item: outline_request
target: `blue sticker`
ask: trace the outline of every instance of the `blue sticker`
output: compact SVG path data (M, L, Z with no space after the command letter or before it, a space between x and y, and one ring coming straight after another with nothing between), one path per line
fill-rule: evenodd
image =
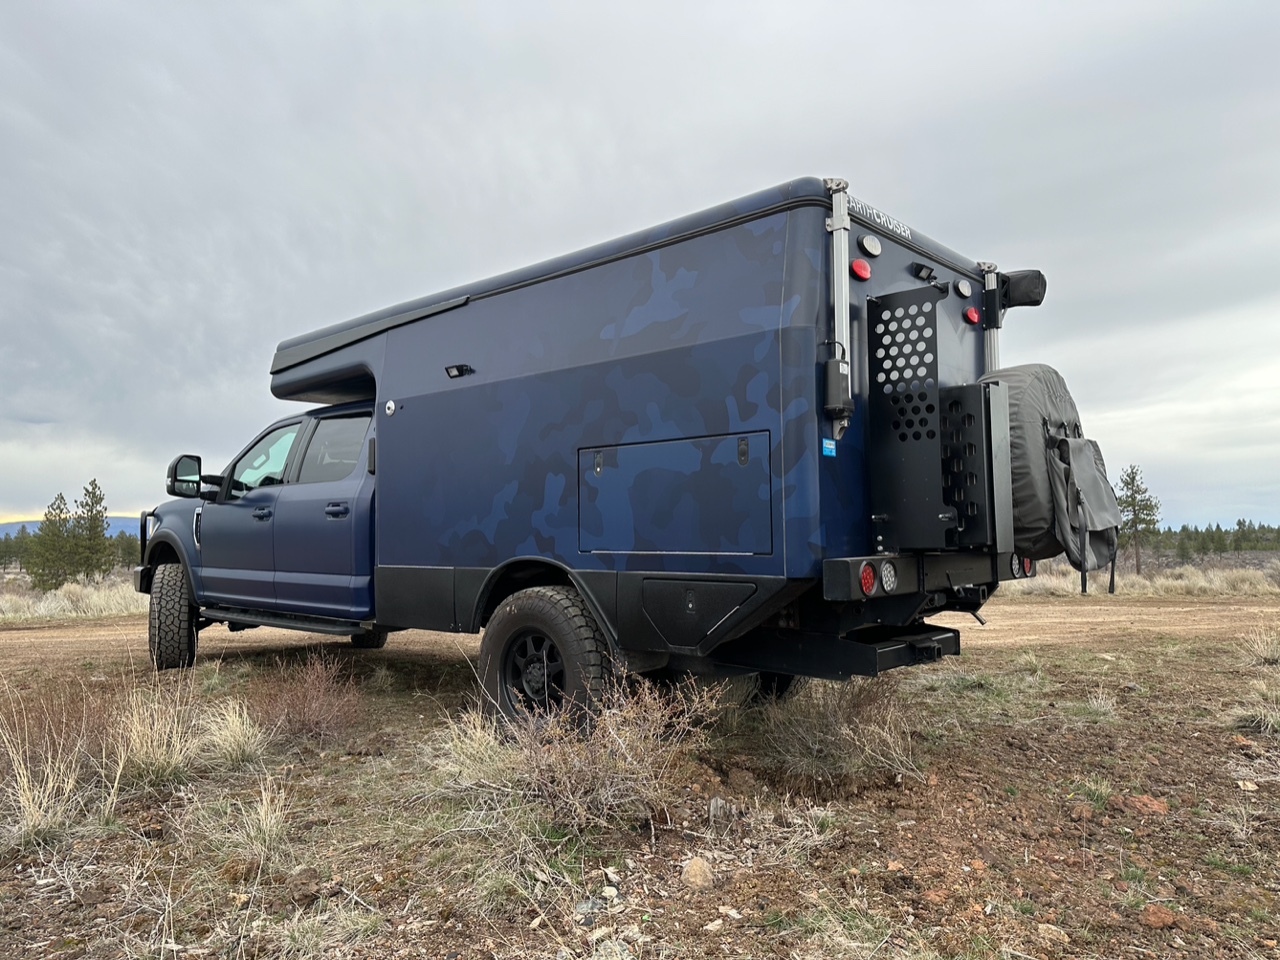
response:
M834 457L837 455L836 446L836 442L834 439L824 438L822 441L822 454L826 457Z

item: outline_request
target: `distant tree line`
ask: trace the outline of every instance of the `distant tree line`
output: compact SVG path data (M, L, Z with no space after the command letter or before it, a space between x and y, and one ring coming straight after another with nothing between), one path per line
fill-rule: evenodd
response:
M74 580L88 582L99 581L118 566L128 566L137 562L139 543L137 536L123 532L112 538L107 535L109 526L104 493L95 478L83 489L83 495L70 507L61 491L49 505L38 528L32 534L24 524L15 536L8 534L0 541L0 569L7 570L12 565L27 573L36 589L50 591Z

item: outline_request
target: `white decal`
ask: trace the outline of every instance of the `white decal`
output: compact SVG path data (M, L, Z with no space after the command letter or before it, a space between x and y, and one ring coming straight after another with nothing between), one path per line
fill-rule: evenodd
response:
M849 207L854 214L904 238L910 240L912 237L910 228L901 222L885 214L868 204L852 196L849 199Z

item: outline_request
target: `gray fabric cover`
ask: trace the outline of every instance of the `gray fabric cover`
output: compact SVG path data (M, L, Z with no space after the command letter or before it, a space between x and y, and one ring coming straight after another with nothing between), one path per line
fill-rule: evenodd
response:
M998 370L982 378L984 382L997 381L1008 386L1015 548L1020 555L1036 560L1053 558L1066 551L1068 559L1076 569L1095 570L1109 564L1115 553L1120 515L1098 444L1083 437L1078 411L1061 375L1048 365L1030 364Z

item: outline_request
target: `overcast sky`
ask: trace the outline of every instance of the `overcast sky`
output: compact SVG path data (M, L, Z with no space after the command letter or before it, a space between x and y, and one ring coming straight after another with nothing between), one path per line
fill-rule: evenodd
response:
M268 365L280 339L606 239L802 175L846 177L854 194L969 257L1048 274L1046 304L1011 313L1003 337L1004 363L1044 361L1061 369L1115 479L1126 463L1140 464L1169 524L1280 520L1280 68L1280 4L1272 2L702 3L132 3L20 1L0 4L0 520L38 517L58 490L72 499L96 476L114 513L134 512L163 500L163 469L177 452L195 452L221 467L263 425L292 407L270 397Z

